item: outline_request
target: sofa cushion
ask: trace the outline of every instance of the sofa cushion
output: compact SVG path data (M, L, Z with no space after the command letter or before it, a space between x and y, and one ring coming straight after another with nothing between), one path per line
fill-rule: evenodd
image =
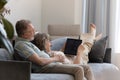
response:
M93 72L95 79L96 80L120 80L120 70L119 69L116 65L107 63L89 63L88 65L90 66Z
M13 59L12 54L9 54L6 49L2 48L0 48L0 60L12 60Z
M91 50L89 54L89 62L96 63L102 63L103 62L104 54L105 56L106 45L106 41L108 37L107 36L100 39L101 40L96 41L91 49Z
M53 74L48 73L44 73L40 74L39 72L39 74L33 73L31 75L31 80L74 80L74 77L72 75L66 74L59 74L51 73Z
M52 40L62 37L70 37L78 39L78 37L80 34L80 25L75 24L71 25L67 24L69 25L57 24L49 24L48 27L48 33L50 36L51 41Z
M55 39L51 41L52 46L51 49L52 50L59 51L61 48L62 50L62 48L65 43L67 39L67 37L63 37L61 38Z

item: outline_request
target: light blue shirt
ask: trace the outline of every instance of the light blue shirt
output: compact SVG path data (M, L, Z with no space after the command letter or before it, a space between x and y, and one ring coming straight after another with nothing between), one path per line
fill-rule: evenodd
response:
M14 49L18 51L18 54L27 59L27 58L33 54L38 54L40 57L49 58L51 57L46 53L44 51L40 51L40 49L38 48L33 44L29 41L25 39L21 38L18 37L16 40Z

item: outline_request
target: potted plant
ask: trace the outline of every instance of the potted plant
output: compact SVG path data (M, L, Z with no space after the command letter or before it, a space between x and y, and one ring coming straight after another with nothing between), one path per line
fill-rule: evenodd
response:
M7 0L0 0L0 47L5 48L8 52L12 54L13 52L14 51L10 41L13 37L14 35L14 28L10 21L9 22L6 18L5 20L5 15L11 12L9 11L11 10L7 10L5 7L6 2L7 4Z

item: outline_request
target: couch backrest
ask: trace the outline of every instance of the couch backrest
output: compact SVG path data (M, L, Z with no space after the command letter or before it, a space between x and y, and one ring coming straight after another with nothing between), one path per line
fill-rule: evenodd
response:
M9 52L5 49L3 48L0 48L0 60L13 60L13 55L8 53Z
M76 24L72 25L58 25L50 24L52 25L48 25L48 33L50 36L51 40L61 37L68 37L77 38L78 40L80 33L80 25L74 25Z

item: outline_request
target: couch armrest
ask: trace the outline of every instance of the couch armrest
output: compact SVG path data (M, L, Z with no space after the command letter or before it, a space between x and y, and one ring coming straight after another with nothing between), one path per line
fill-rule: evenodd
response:
M31 71L30 69L31 65L30 67L30 62L24 61L0 61L0 80L30 80L30 75Z

